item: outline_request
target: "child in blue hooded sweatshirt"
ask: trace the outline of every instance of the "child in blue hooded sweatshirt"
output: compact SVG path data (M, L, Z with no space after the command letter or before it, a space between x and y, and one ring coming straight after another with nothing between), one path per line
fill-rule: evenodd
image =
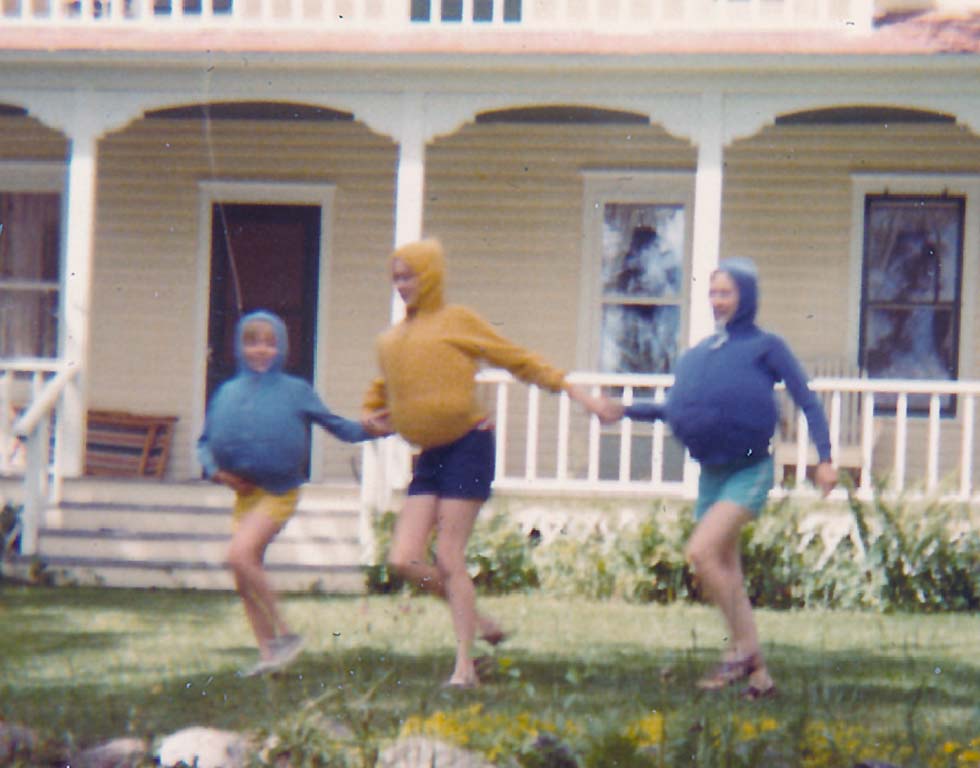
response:
M611 404L606 416L651 421L664 419L700 466L699 492L694 514L697 524L685 552L707 597L721 610L728 629L728 650L719 668L698 683L701 689L715 690L747 678L746 699L774 695L775 687L763 659L740 562L739 544L741 528L759 514L773 485L774 467L769 448L779 417L773 386L781 380L804 415L820 458L814 480L826 496L838 481L832 461L828 425L820 401L808 387L805 373L783 339L755 325L758 302L757 271L750 259L724 259L711 277L710 300L718 331L686 352L678 361L673 385L664 404L644 402L626 406Z
M288 349L287 331L280 317L262 310L242 317L236 332L237 375L220 386L209 403L204 430L198 442L198 457L206 477L234 489L233 534L227 559L259 648L260 660L247 674L260 674L283 668L298 656L303 647L302 637L291 632L282 615L263 568L264 553L269 543L295 512L309 454L311 424L318 424L345 442L364 441L376 436L359 423L333 414L306 381L282 372Z

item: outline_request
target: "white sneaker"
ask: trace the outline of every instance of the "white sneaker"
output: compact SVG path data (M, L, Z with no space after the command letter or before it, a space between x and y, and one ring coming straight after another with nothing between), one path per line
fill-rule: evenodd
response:
M298 634L286 634L273 639L270 643L271 657L262 663L266 667L262 672L269 672L283 669L295 660L300 654L304 646L304 639Z
M270 664L270 660L265 659L261 659L253 665L245 669L241 670L237 673L239 677L247 678L259 676L272 670Z

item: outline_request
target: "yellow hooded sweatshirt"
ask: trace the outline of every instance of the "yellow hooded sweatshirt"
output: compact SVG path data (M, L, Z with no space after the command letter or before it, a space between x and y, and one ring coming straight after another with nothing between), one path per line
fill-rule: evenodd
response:
M522 381L556 392L562 389L566 375L538 356L502 337L488 322L467 307L444 304L443 291L445 265L443 249L437 240L425 240L403 246L392 253L392 259L401 259L420 278L417 298L407 308L406 318L380 335L377 344L381 374L372 384L364 398L364 408L368 410L389 409L394 429L408 441L424 449L451 443L470 431L487 416L477 401L475 378L482 362L505 369Z

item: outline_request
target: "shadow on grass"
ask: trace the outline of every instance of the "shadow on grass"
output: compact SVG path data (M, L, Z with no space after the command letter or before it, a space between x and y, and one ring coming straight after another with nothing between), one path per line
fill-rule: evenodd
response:
M834 653L807 656L791 646L775 646L770 653L781 696L772 702L741 702L736 686L716 694L697 691L694 682L714 661L707 653L612 653L608 659L544 658L516 651L498 651L481 688L457 692L442 687L453 662L448 652L408 655L369 649L350 649L333 653L309 652L282 674L256 678L241 678L232 664L223 664L211 673L171 674L152 685L108 686L97 683L78 684L69 679L37 686L0 687L0 718L33 725L55 742L87 744L126 734L154 737L194 724L260 733L273 730L313 700L324 714L341 719L366 717L379 738L394 738L407 718L463 709L479 702L482 712L513 716L519 713L615 727L655 710L689 727L701 718L739 713L749 718L767 712L786 719L799 713L841 721L869 722L901 732L910 707L971 710L976 704L970 693L980 689L980 675L975 668L955 664L937 676L927 660L881 658L874 654ZM228 653L229 662L240 661L236 653Z

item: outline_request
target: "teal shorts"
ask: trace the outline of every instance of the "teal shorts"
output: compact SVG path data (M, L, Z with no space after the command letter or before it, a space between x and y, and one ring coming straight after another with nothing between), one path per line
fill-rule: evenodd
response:
M770 455L765 458L750 464L744 464L713 466L701 466L697 501L694 514L696 520L700 521L714 504L720 501L729 501L747 509L756 517L767 501L768 495L774 483L774 461Z

